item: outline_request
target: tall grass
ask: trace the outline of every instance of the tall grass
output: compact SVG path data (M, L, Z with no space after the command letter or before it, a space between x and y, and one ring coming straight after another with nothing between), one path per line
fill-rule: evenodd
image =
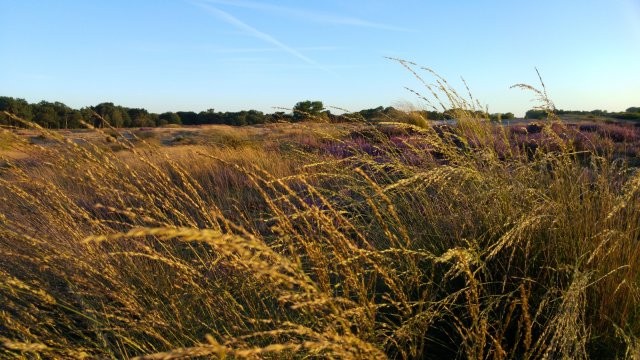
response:
M194 357L267 358L528 358L639 357L638 289L640 217L640 173L596 148L576 149L575 141L552 112L535 142L517 142L508 128L478 117L477 101L460 95L437 75L432 85L424 81L425 88L443 107L456 109L457 126L404 127L404 137L392 138L376 124L355 125L351 136L324 135L304 140L306 146L283 149L257 146L239 149L196 147L178 154L137 141L118 140L126 151L117 154L91 143L80 145L56 133L38 129L56 142L55 146L23 145L30 161L6 160L0 174L0 356L8 358L121 358L164 359ZM413 63L400 62L422 80L421 70ZM546 108L552 106L543 90L535 90Z

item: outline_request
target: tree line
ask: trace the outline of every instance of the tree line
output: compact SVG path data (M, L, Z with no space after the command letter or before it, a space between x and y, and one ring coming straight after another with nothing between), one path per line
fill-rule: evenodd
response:
M154 113L142 108L130 108L107 102L79 109L74 109L60 102L43 101L36 103L29 103L23 99L4 96L0 96L0 125L9 126L23 126L1 112L6 111L28 121L32 121L45 128L60 129L82 128L89 124L96 127L105 127L105 122L114 127L151 127L173 125L192 125L221 124L237 126L281 122L295 122L307 120L330 122L369 121L395 121L406 116L407 112L391 107L380 107L361 110L355 113L336 115L326 109L321 101L303 101L296 103L292 110L288 112L280 111L265 113L255 110L246 110L234 112L220 112L210 109L200 112L186 111ZM621 119L640 120L640 107L631 107L624 112L610 113L601 110L587 111L575 111L555 110L559 115L570 114L607 116ZM411 115L416 115L426 120L442 120L455 119L457 110L451 109L443 112L420 110L412 111ZM515 118L513 112L489 114L477 111L478 117L488 118L494 121L507 120ZM539 110L529 110L526 114L526 119L540 119L547 116L546 112Z
M0 96L0 125L23 126L2 113L6 111L28 121L32 121L45 128L60 129L84 128L86 123L96 127L104 127L106 122L111 126L120 128L135 127L151 127L171 125L192 125L221 124L237 126L281 122L295 122L307 120L332 122L401 120L407 113L392 107L381 107L366 109L354 113L337 115L326 109L321 101L303 101L296 103L290 112L278 111L266 114L256 110L246 110L235 112L218 112L213 109L199 112L187 111L153 113L141 108L130 108L107 102L79 109L74 109L60 102L43 101L36 103L29 103L24 99ZM454 118L454 110L442 112L420 110L411 112L429 120L444 120ZM490 115L492 120L515 118L512 113Z
M387 119L391 120L395 119L402 118L406 115L406 111L399 110L392 107L378 107L376 108L362 110L358 112L363 118L369 120L378 119L382 120ZM417 110L411 111L412 114L420 116L426 120L440 120L438 121L455 119L459 111L469 112L468 110L458 109L450 109L442 112L425 110ZM503 113L493 113L489 114L482 111L475 111L475 115L479 118L488 118L493 121L515 119L515 115L511 112Z
M23 99L7 97L0 97L0 125L8 125L21 126L1 112L6 111L28 121L32 121L43 127L57 129L69 129L85 127L84 123L99 127L106 126L105 122L114 127L148 127L163 126L171 124L182 125L216 124L245 125L287 120L287 114L278 112L273 114L265 114L260 111L254 110L234 112L217 112L211 109L197 113L192 111L178 112L153 113L143 108L130 108L107 102L79 109L74 109L60 102L52 102L42 101L38 103L29 103Z
M46 128L59 129L70 129L84 127L88 124L97 127L103 127L107 124L114 127L151 127L171 125L189 125L222 124L238 126L261 124L275 122L292 122L301 121L312 118L335 122L348 121L349 119L340 115L335 115L325 109L321 101L303 101L296 104L291 112L278 111L273 113L267 114L257 110L246 110L234 112L220 112L210 109L200 112L186 111L154 113L142 108L132 108L116 105L110 102L106 102L78 109L74 109L60 102L53 102L43 101L36 103L29 103L23 99L4 96L0 96L0 125L11 126L24 126L1 112L6 111L15 115L24 120L33 122Z
M640 120L640 107L628 107L625 111L619 112L609 112L606 110L578 111L574 110L566 110L558 109L553 111L554 114L561 115L577 115L591 117L605 117L623 120ZM549 116L548 111L533 109L526 112L525 119L545 119Z

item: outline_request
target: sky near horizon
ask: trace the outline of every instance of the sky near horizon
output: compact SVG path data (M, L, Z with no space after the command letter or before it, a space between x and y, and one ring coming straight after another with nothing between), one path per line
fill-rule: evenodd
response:
M429 1L425 0L307 0L108 0L0 0L0 95L24 98L30 102L59 101L75 108L109 102L130 107L143 107L154 112L214 109L227 112L251 108L273 113L275 107L291 108L298 100L321 100L326 105L355 111L365 108L411 104L419 108L425 105L404 87L421 92L422 86L408 71L386 57L402 58L433 69L460 89L464 89L459 77L464 77L474 96L492 112L513 112L519 116L536 104L531 93L509 88L515 83L539 84L534 67L538 67L553 101L561 109L621 111L632 106L640 106L640 0Z

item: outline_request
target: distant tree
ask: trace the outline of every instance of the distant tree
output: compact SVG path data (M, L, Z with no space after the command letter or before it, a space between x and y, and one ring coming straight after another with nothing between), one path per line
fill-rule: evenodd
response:
M320 101L312 101L306 100L308 101L303 101L299 102L294 106L293 111L293 116L294 120L298 121L313 117L319 116L319 115L324 109L323 103Z
M59 102L55 102L53 103L48 103L53 109L56 115L55 125L54 126L58 128L69 128L69 119L74 110L69 107L63 103Z
M117 127L119 125L113 123L111 118L113 113L115 109L115 105L110 102L104 102L90 108L98 115L103 119L97 118L95 125L102 126L103 124L101 123L102 119L108 122L112 125Z
M247 118L248 112L246 111L242 111L238 112L226 112L224 116L224 124L236 126L239 126L248 125Z
M111 126L116 127L124 127L125 123L123 113L126 113L126 111L122 111L122 110L118 108L114 108L113 111L110 116L110 120L109 122Z
M627 109L626 108L626 112L631 113L640 113L640 107L631 107Z
M538 110L530 109L532 110L528 110L525 115L525 119L543 119L548 117L548 114L543 110Z
M293 120L292 115L286 113L281 111L279 111L270 115L270 122L290 122Z
M359 113L363 118L367 120L371 120L378 119L384 117L384 112L385 108L381 106L380 106L376 108L366 109L359 111Z
M80 110L70 110L65 116L65 128L68 129L78 128L82 126L82 122L85 121Z
M198 114L196 124L221 124L225 123L224 115L220 113L216 113L214 109L211 108L206 111L203 111Z
M9 125L13 125L20 126L21 124L16 122L3 114L2 115L2 111L6 111L24 120L31 121L33 118L33 109L31 105L24 99L1 96L0 99L0 124Z
M60 125L57 113L54 104L46 101L42 101L35 105L34 118L35 122L44 127L49 128L59 128Z
M266 122L266 118L263 112L255 110L249 110L246 115L246 122L251 125L256 124L262 124Z
M155 113L149 113L149 117L148 115L150 122L150 124L153 124L148 126L159 126L159 115Z
M396 119L400 118L404 116L404 112L400 110L393 107L386 107L384 110L384 117L385 119L389 118L390 119Z
M131 119L132 126L137 127L152 127L156 125L148 111L146 109L138 108L131 108L126 111Z
M500 113L490 114L489 117L491 121L497 121L497 122L505 120L510 120L515 118L514 114L510 112L506 113Z
M80 108L80 113L84 122L88 124L92 124L95 120L95 116L91 107L85 107L81 109Z
M132 126L132 122L127 109L120 106L117 106L110 102L105 102L92 107L90 108L97 113L102 119L95 117L94 122L94 126L101 127L106 126L102 122L103 118L110 126L117 127L128 127Z
M198 118L198 114L192 111L187 112L181 111L176 113L179 117L181 120L182 124L187 125L193 125L197 124Z
M158 116L159 122L158 120L158 125L175 124L182 124L181 118L180 117L177 113L171 112L166 112L161 114Z

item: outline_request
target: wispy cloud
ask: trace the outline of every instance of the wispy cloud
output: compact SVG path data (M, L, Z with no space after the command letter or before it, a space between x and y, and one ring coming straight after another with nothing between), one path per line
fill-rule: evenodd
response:
M256 10L260 10L267 11L295 18L321 23L327 23L344 25L349 26L362 27L383 30L403 32L416 32L407 28L381 23L369 21L360 18L344 16L323 12L303 10L303 9L243 0L202 0L210 3L220 5L224 5Z
M190 2L193 4L200 7L206 11L220 19L252 36L272 45L293 56L307 63L308 64L325 71L329 71L317 62L309 58L297 50L283 43L269 34L261 31L246 23L227 12L201 2Z
M277 47L249 48L232 48L216 47L206 46L202 49L214 53L228 54L243 53L269 53L282 51L282 49ZM308 47L297 47L294 49L302 53L302 51L309 52L315 52L336 51L340 49L338 47L324 46L310 46Z
M136 42L127 45L127 50L131 51L159 53L168 53L176 51L185 52L205 52L219 54L256 54L282 52L282 49L274 46L268 47L229 47L217 46L209 44L200 44L170 43L166 42L158 43L142 43ZM341 47L331 46L303 46L293 48L299 52L307 53L330 52L341 50ZM245 35L245 31L237 31L237 34Z
M243 69L243 71L249 71L246 66L252 64L259 64L262 68L260 69L253 68L257 71L266 68L300 69L313 69L318 68L314 65L311 65L304 63L278 62L274 59L259 57L224 57L215 59L216 63L224 64L226 66L231 66ZM329 65L323 64L323 68L330 70L350 69L354 69L356 68L361 69L364 67L360 64L339 64Z

